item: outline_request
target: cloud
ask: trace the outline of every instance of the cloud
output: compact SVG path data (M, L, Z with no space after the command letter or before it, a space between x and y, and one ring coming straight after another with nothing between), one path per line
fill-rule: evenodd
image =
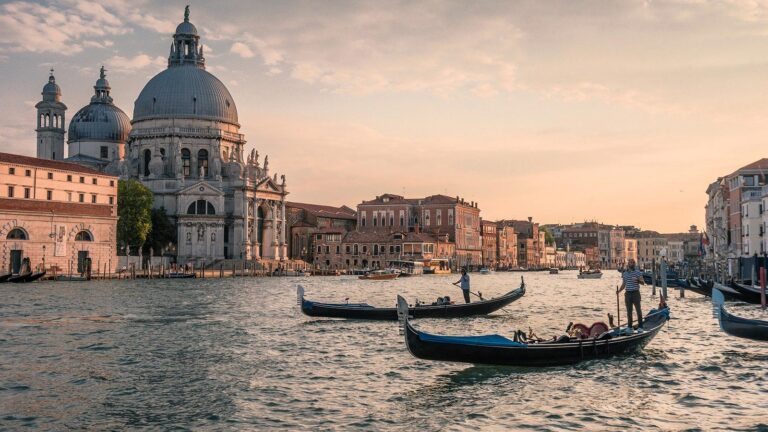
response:
M104 64L107 69L114 72L124 73L128 73L147 68L157 69L161 69L167 65L167 59L161 56L151 57L146 54L141 53L131 57L125 57L117 55L105 60Z
M237 54L241 57L246 58L251 58L255 56L253 52L248 46L243 43L239 42L235 42L230 48L230 52Z

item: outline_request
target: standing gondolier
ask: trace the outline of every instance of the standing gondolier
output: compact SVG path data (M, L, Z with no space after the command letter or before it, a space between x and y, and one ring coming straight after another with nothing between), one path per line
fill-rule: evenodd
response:
M462 288L464 298L466 303L470 303L470 278L465 268L462 268L462 275L459 281L455 282L454 285L460 285L461 290Z
M637 269L634 259L630 259L627 264L627 270L622 273L622 284L617 293L626 289L625 296L625 304L627 311L628 321L628 328L632 329L633 315L633 305L636 309L638 318L638 329L642 328L643 324L643 317L641 307L641 296L639 288L640 284L645 284L643 278L643 273Z

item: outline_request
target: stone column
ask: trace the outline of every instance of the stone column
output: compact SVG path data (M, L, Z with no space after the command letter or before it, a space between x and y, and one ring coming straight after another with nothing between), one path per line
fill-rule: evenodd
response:
M272 202L272 235L273 257L275 259L279 259L279 246L277 225L278 219L277 220L278 202Z
M254 200L253 209L253 222L251 242L252 246L252 255L254 259L259 260L260 258L260 244L258 241L258 227L259 223L258 208L260 207L260 203L258 200Z
M283 260L287 259L287 252L286 233L287 225L285 205L285 201L281 201L281 219L280 242L280 259Z

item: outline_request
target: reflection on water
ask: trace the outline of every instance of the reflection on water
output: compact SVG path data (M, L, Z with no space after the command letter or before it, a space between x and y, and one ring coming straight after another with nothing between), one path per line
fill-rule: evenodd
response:
M413 358L405 348L395 323L315 319L303 316L296 307L295 284L304 284L308 298L329 301L364 301L377 306L392 306L397 293L426 302L445 295L458 299L461 295L452 276L423 276L387 282L360 282L356 277L123 281L76 283L3 284L0 311L0 428L85 429L178 428L199 429L465 429L491 428L578 429L670 429L765 428L764 414L757 407L767 403L768 344L732 338L719 331L708 301L692 293L669 301L674 318L641 354L548 369L500 367L428 362ZM427 331L449 334L511 333L531 328L542 338L562 333L569 321L588 323L606 320L606 313L616 313L615 289L620 275L607 272L602 280L577 280L574 271L557 275L526 273L527 295L491 317L418 321L416 326ZM471 276L473 287L489 298L518 287L520 273ZM766 319L766 315L753 306L731 305L732 310ZM659 301L644 288L643 306L646 311Z

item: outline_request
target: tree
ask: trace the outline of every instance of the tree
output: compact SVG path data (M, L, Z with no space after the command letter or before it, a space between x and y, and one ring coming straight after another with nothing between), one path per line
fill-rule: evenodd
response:
M140 248L146 240L151 228L151 212L153 200L153 194L149 189L137 180L132 179L118 181L118 210L117 237L118 243L122 244L126 249L126 254L130 255L130 248Z
M545 243L548 247L554 245L555 241L554 237L550 232L548 229L544 228L542 230L544 231L545 235Z
M153 208L151 211L151 229L144 244L143 250L145 254L149 253L151 248L154 254L158 254L171 243L176 243L176 229L169 219L165 207Z

